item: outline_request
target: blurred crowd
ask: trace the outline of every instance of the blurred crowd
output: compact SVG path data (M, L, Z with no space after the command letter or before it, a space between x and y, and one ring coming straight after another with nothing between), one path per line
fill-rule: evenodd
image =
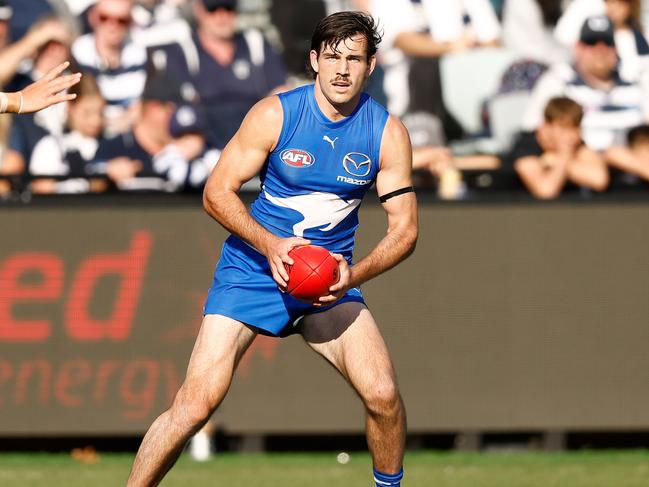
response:
M345 9L369 11L378 21L383 33L378 66L366 90L404 120L413 141L416 185L436 190L441 199L459 199L484 191L524 191L544 200L569 191L588 196L600 192L646 190L649 179L649 82L649 46L642 27L649 8L636 0L0 0L0 82L5 92L19 91L65 60L71 60L71 70L84 72L83 80L71 90L78 98L31 115L0 115L0 199L17 199L33 194L97 193L112 191L199 192L227 142L236 131L247 111L261 98L310 82L306 68L311 35L317 20L328 14Z

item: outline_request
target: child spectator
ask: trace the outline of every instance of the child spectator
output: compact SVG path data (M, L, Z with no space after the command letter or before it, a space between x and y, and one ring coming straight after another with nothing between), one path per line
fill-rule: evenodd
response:
M595 152L587 147L582 140L580 127L583 115L583 108L570 98L558 97L550 100L544 109L544 122L533 132L521 134L508 159L513 162L515 171L520 179L534 197L544 199L551 199L557 197L567 184L588 188L598 191L604 190L608 184L608 173L603 159Z
M649 125L641 125L630 130L627 136L628 147L615 146L608 149L604 155L607 163L613 168L612 175L612 187L615 189L627 189L635 187L646 189L646 182L649 182Z
M104 125L102 113L105 105L95 78L89 74L85 74L79 84L70 89L70 94L77 94L76 100L69 102L66 129L62 135L47 135L38 142L33 150L29 165L29 173L34 179L31 186L32 192L41 194L99 192L106 189L106 182L102 179L87 179L92 175L91 166L100 143Z

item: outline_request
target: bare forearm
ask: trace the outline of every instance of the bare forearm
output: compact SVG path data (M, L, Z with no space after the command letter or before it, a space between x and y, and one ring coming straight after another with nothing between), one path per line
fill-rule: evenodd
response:
M605 166L591 165L575 163L569 166L568 171L568 178L574 183L580 186L590 188L599 191L606 189L609 181L608 171L607 171Z
M417 238L417 230L416 226L409 226L401 229L396 229L388 233L369 254L356 263L351 269L351 281L352 287L356 287L390 269L405 259L414 251Z
M553 198L557 196L565 184L567 177L565 164L561 163L550 165L546 165L541 158L535 157L527 157L518 160L515 164L516 171L526 187L535 198L548 199Z
M252 218L247 209L235 191L209 192L205 191L203 199L204 207L207 213L229 231L241 238L258 250L263 253L269 242L279 238L274 235L260 225L257 221Z
M26 36L20 40L10 45L0 52L0 85L6 85L16 73L21 62L25 59L32 56L36 51L38 47L37 43L33 40L33 36L31 37Z
M606 151L605 158L610 165L620 170L634 174L646 180L649 180L649 164L647 164L634 155L632 151L625 147L612 147Z
M444 55L452 51L454 46L450 43L434 41L429 34L414 32L401 32L395 40L395 46L400 49L406 54L410 56L435 57Z

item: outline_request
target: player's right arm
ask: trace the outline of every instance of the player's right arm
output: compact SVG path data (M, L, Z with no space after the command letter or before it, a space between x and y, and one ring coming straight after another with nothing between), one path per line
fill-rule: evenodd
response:
M298 237L288 238L281 238L268 231L252 218L238 194L242 185L260 172L268 156L278 143L283 121L282 104L276 95L259 101L247 114L237 132L224 149L219 160L207 181L203 195L203 202L205 210L226 229L251 245L268 258L273 277L281 288L285 288L289 277L283 265L294 263L287 253L294 247L310 243L309 241Z

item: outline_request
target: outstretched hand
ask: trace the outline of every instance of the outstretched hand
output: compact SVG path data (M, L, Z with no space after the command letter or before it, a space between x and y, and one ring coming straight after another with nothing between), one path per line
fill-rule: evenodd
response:
M58 103L72 100L76 98L76 94L69 94L64 91L80 81L82 74L78 73L60 76L63 71L68 67L70 63L66 61L48 72L39 80L31 84L21 91L23 99L21 108L19 100L15 111L19 113L32 113Z

